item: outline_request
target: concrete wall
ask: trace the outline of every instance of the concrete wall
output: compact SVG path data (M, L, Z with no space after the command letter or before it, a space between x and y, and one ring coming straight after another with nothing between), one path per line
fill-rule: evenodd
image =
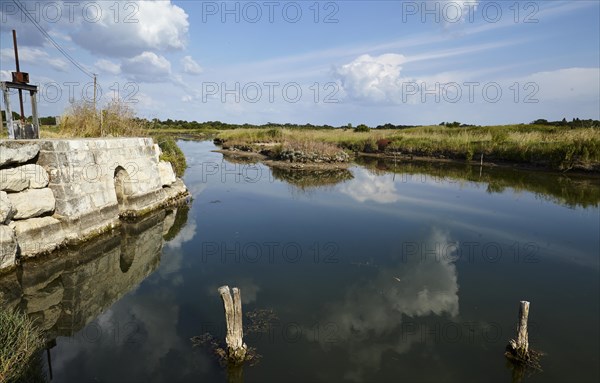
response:
M160 150L151 138L112 138L110 139L34 140L0 141L0 269L13 267L18 257L29 257L50 251L64 244L84 241L120 224L120 218L143 215L187 194L186 188L182 181L176 178L170 163L159 160Z

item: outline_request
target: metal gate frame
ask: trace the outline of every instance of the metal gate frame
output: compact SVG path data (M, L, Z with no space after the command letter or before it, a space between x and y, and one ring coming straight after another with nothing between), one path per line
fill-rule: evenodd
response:
M39 139L39 120L37 104L37 97L38 87L34 85L5 81L0 83L0 87L2 91L5 106L8 134L8 139ZM10 100L9 89L13 89L29 91L31 100L32 120L32 124L20 124L13 120L10 105Z

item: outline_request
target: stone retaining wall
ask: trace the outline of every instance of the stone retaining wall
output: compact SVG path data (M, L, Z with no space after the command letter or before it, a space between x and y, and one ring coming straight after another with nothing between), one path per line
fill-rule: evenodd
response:
M29 257L50 251L64 244L81 242L118 225L121 217L138 216L166 205L171 201L187 194L187 189L181 180L176 178L170 163L159 160L160 149L151 138L111 138L107 139L37 140L0 140L0 270L13 267L18 257Z

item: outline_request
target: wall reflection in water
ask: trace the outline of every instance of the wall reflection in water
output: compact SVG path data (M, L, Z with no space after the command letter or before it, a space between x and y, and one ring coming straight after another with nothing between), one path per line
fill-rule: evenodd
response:
M16 309L26 313L44 331L48 340L61 336L72 336L123 296L138 285L157 268L160 263L164 238L173 238L185 223L188 207L184 205L176 209L154 213L136 222L125 222L117 229L74 248L68 248L38 259L27 260L14 271L0 277L0 306L4 309Z

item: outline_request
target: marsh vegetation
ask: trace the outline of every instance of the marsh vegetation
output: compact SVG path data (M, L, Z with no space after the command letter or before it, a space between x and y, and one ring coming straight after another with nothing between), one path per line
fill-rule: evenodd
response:
M264 151L266 146L276 154L290 147L301 147L312 152L328 154L336 150L343 150L350 153L374 153L393 156L398 155L472 161L486 161L507 162L537 166L564 171L573 169L589 171L600 171L600 131L598 127L574 128L567 126L527 125L506 125L508 126L467 127L431 126L402 129L373 129L366 131L343 129L245 129L229 130L218 133L216 141L226 147L250 151Z

